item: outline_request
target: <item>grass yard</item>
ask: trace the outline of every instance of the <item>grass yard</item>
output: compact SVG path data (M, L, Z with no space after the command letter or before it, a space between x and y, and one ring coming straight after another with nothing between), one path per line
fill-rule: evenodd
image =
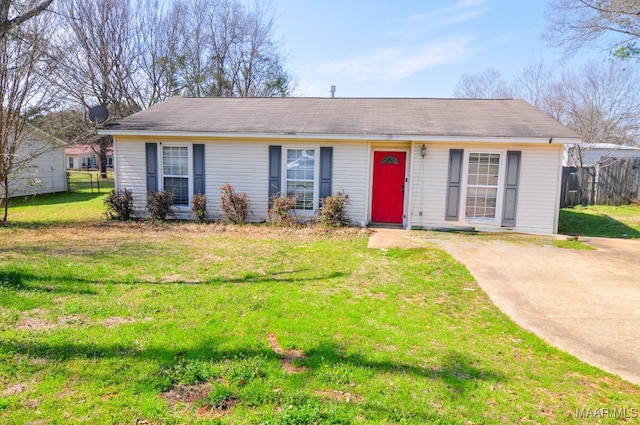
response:
M559 228L558 231L563 234L581 236L621 238L640 238L640 205L627 205L625 206L594 206L569 208L560 210Z
M20 205L9 210L14 223L0 228L0 423L21 424L206 424L339 424L362 423L387 424L513 424L620 423L619 418L579 419L577 413L597 409L625 409L629 416L640 409L640 388L576 360L516 326L492 305L465 269L444 252L435 249L367 250L367 231L356 229L328 231L316 228L287 229L258 226L199 225L188 223L159 224L103 222L100 195L69 204L64 196L40 199L44 205ZM55 208L42 216L40 209Z

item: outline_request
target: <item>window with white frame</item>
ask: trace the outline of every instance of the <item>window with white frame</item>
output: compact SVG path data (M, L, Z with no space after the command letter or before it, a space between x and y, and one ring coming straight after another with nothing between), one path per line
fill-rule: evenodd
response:
M74 167L74 158L72 157L68 157L68 168L69 168L73 169Z
M468 161L468 170L466 194L466 204L465 215L467 219L495 219L496 215L500 162L500 153L470 153Z
M174 194L173 205L184 206L189 206L189 154L187 146L163 146L162 151L163 190L171 192Z
M312 149L286 149L286 190L287 196L292 196L296 197L296 210L313 211L314 209L315 179L316 174L315 169L315 164L316 152Z

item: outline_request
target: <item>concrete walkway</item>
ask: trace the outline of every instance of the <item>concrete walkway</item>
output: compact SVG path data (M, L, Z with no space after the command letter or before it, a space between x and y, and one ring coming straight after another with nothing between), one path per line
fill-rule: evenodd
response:
M640 241L592 238L589 243L598 249L593 251L563 249L537 244L455 235L429 237L429 233L385 229L381 233L377 228L369 241L371 247L414 247L421 244L436 243L466 266L495 305L522 327L535 333L553 345L593 365L640 385Z

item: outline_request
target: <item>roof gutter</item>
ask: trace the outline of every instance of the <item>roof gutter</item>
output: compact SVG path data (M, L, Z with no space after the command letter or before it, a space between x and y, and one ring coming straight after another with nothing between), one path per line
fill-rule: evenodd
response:
M225 132L201 132L179 131L120 130L104 128L98 130L98 135L153 137L188 138L246 139L253 139L298 140L302 139L323 140L352 140L375 141L414 141L418 142L447 143L465 142L504 143L551 144L567 144L580 143L581 139L577 138L535 137L498 137L417 135L371 134L318 134L289 132L285 133L247 133Z

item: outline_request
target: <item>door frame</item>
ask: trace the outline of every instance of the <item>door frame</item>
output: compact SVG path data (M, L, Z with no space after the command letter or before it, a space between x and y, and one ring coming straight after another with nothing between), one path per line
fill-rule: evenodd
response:
M367 218L368 224L372 224L373 194L373 177L375 165L374 156L374 152L405 152L405 170L404 174L405 180L405 185L403 201L402 225L405 229L408 222L407 212L410 188L409 175L411 156L411 151L410 147L403 147L401 148L396 146L383 145L379 146L372 146L370 149L369 161L370 165L368 191L368 209Z

